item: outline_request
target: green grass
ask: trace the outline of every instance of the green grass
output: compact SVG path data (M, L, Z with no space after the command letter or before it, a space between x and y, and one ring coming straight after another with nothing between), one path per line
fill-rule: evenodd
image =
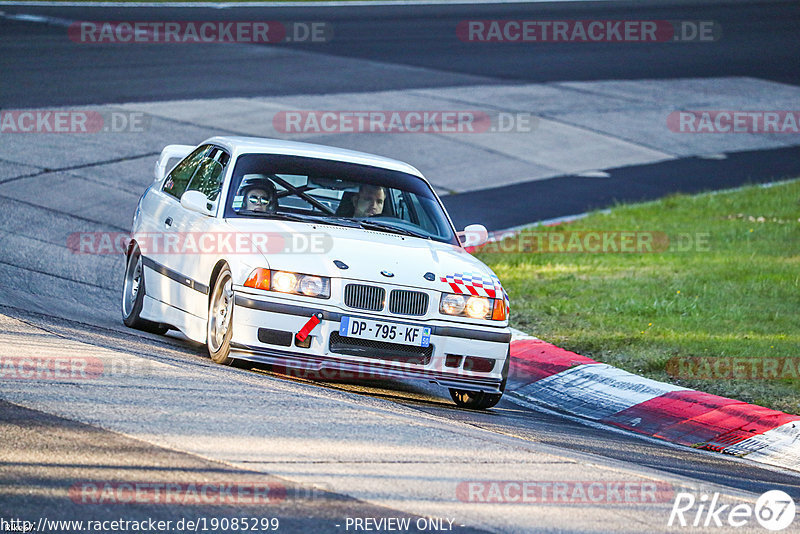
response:
M610 213L595 213L573 223L550 228L535 228L525 232L637 231L666 233L672 243L669 250L649 253L482 253L476 254L496 271L511 297L511 325L570 350L645 376L793 413L800 413L800 379L720 379L675 378L666 371L669 359L689 357L761 358L780 357L800 358L800 180L768 187L754 186L735 191L693 196L676 195L651 203L615 207ZM673 245L680 234L692 236L706 234L707 244L683 252Z

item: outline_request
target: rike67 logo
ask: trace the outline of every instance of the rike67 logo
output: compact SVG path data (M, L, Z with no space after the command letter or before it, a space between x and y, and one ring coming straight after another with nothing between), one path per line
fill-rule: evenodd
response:
M791 525L795 517L796 509L795 502L788 494L780 490L770 490L761 495L756 502L754 508L750 503L725 504L720 501L720 494L715 492L713 495L703 494L698 498L692 493L680 492L676 494L672 509L667 523L669 527L731 527L738 528L746 526L752 526L753 519L764 528L771 531L780 531Z

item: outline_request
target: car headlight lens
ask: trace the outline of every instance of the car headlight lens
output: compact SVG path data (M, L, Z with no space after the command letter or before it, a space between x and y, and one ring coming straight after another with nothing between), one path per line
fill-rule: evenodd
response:
M477 297L470 297L466 305L466 313L469 317L476 318L485 318L491 310L492 306L487 298Z
M320 298L330 298L330 278L284 271L273 271L263 268L253 270L243 286L259 289Z
M505 302L501 299L496 299L458 294L447 294L442 295L440 306L440 313L447 315L467 317L475 319L488 319L501 321L506 319L505 308Z
M440 308L441 313L449 315L462 315L466 305L466 296L455 294L445 294L442 298Z
M292 293L296 291L297 281L297 277L294 273L277 271L273 274L271 290L286 293Z
M302 293L309 296L318 296L324 293L324 288L325 286L322 278L315 276L306 276L302 277L298 286Z

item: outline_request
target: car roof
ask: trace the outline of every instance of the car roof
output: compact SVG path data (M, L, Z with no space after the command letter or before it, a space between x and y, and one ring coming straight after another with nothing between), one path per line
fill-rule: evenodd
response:
M234 158L245 153L257 153L291 155L333 160L382 168L404 172L420 178L427 182L421 172L414 167L401 161L377 155L329 146L316 144L268 138L233 136L216 136L205 141L201 144L214 144L230 150Z

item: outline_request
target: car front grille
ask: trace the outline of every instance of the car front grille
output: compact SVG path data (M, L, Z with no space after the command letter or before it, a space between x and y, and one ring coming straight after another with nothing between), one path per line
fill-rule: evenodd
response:
M394 290L390 292L389 305L389 311L393 314L415 316L421 316L426 314L428 306L428 295L422 292L403 290Z
M346 306L353 308L374 311L379 311L383 309L385 298L385 289L380 287L358 284L348 284L345 288L344 300Z
M329 342L331 352L340 354L387 361L393 361L419 365L427 365L431 360L433 352L433 346L421 347L354 338L341 336L337 331L330 334Z

